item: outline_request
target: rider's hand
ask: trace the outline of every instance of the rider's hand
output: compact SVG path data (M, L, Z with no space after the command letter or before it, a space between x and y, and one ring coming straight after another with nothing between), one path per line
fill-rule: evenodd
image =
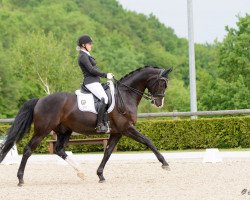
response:
M107 73L107 79L113 79L114 75L111 73Z

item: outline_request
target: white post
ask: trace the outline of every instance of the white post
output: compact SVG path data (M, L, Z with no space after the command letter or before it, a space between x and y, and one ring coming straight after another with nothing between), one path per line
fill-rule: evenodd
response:
M189 67L190 85L190 102L191 112L197 112L197 105L196 88L196 80L195 63L195 59L194 44L194 40L193 21L193 9L192 0L187 0L187 5L188 23L188 31L189 49ZM193 116L190 118L197 118L197 116Z

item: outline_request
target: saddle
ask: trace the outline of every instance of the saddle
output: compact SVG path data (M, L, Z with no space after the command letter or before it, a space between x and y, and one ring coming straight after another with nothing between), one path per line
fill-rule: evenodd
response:
M85 86L86 85L82 84L80 89L75 91L76 96L77 94L77 98L78 106L79 110L87 112L91 112L97 114L98 112L100 101L97 97L92 94ZM103 83L102 86L106 93L108 97L108 108L107 112L110 113L114 109L115 103L114 93L115 91L113 82L110 80L106 82L108 83Z

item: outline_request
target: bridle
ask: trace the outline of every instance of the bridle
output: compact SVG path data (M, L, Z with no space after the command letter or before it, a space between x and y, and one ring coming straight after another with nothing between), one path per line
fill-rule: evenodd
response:
M156 92L157 91L158 91L160 87L160 82L163 81L165 82L167 88L168 80L168 78L167 77L163 77L162 74L164 70L162 70L159 75L158 74L156 80L154 80L154 81L150 86L149 84L149 88L155 86L153 85L158 84ZM158 93L154 94L153 95L150 91L151 96L151 100L155 98L156 97L165 97L165 92L161 94ZM151 77L146 81L148 82L152 79L156 78L155 77Z
M150 93L152 92L146 93L142 92L138 90L137 89L127 85L118 80L117 81L114 77L115 82L115 86L117 91L117 96L121 103L121 109L118 105L117 108L119 113L125 115L126 113L126 111L124 101L122 97L120 92L119 85L125 86L128 90L133 92L149 101L154 102L155 102L156 98L159 97L165 97L165 92L161 94L155 93L157 94ZM160 81L165 81L167 87L168 79L168 78L162 76L162 74L164 70L161 70L161 71L157 76L156 80L149 86L149 88L153 87L156 84L158 84L157 90L156 90L157 92L160 86ZM150 77L147 81L148 82L152 79L156 78L155 77L154 75L154 77Z

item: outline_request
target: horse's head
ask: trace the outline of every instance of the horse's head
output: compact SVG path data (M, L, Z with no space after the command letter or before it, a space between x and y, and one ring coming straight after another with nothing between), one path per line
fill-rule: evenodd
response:
M151 76L147 82L147 86L148 90L152 97L152 104L153 104L158 107L162 107L164 103L165 91L167 89L168 83L168 75L172 70L172 68L167 68L169 69L162 69L159 74Z

